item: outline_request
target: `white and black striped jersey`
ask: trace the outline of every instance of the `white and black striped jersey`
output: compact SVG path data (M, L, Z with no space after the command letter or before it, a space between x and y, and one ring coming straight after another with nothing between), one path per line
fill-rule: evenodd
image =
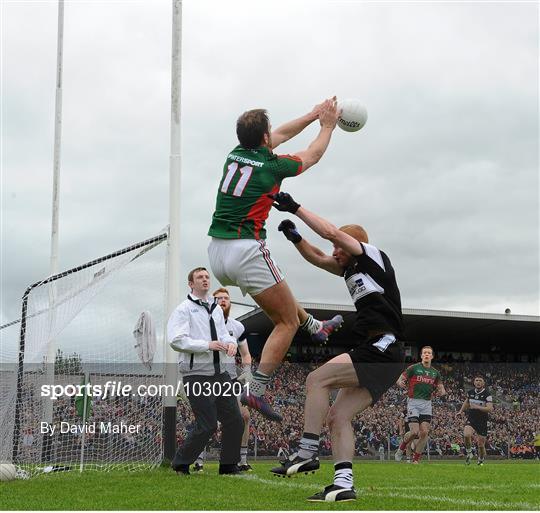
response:
M247 343L246 333L245 332L245 328L242 323L230 317L225 320L225 325L231 336L235 338L239 346L244 343Z
M247 344L247 340L244 325L240 322L235 319L228 317L225 322L225 326L229 333L237 342L238 346L243 344ZM232 379L234 379L238 376L236 365L236 356L229 357L225 354L223 357L223 360L226 364L226 370L229 374Z
M399 288L397 284L394 270L388 257L384 252L369 244L361 243L363 250L363 255L353 256L354 264L348 267L343 274L350 294L357 311L353 332L363 339L367 339L370 332L381 332L394 334L398 339L402 338L404 329Z
M489 403L493 402L492 396L490 391L485 388L481 390L477 390L473 388L467 392L467 398L470 404L474 404L479 406L484 407ZM488 416L488 413L477 410L472 410L468 409L467 414L469 419L487 420Z

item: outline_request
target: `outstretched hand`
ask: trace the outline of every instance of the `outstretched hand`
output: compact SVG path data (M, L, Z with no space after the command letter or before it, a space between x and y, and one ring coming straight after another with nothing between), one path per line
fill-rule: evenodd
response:
M299 243L302 239L302 237L297 230L295 223L289 219L285 219L280 223L278 227L278 231L282 231L287 239L295 244Z
M289 212L295 214L298 209L301 205L295 202L291 195L284 192L280 192L276 194L270 194L267 196L274 201L273 206L277 209L284 212Z
M336 97L334 96L332 99L326 100L323 104L319 113L319 120L321 127L329 128L334 129L337 123L341 111L338 110Z
M320 103L314 106L310 114L313 119L318 119L322 111L334 102L336 101L336 96L331 97L333 98L329 98L324 100Z

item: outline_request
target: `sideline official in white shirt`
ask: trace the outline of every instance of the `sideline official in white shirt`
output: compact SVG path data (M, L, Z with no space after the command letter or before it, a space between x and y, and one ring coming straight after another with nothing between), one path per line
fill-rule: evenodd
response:
M224 474L238 473L237 464L240 460L240 448L243 429L243 423L238 404L227 368L228 363L226 357L235 355L237 350L236 340L230 335L226 327L222 310L212 296L209 296L210 276L205 268L200 267L191 271L188 276L188 283L192 293L174 310L169 319L167 329L169 342L172 348L179 353L179 363L186 393L195 417L195 424L182 446L178 448L171 467L179 473L189 474L189 467L195 460L216 430L218 419L222 427L221 451L219 473Z

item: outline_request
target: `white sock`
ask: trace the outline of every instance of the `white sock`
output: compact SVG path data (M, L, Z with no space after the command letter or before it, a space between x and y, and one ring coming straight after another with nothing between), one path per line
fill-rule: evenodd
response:
M344 462L339 462L334 465L335 470L334 477L334 485L349 489L353 487L353 481L352 462L346 461Z

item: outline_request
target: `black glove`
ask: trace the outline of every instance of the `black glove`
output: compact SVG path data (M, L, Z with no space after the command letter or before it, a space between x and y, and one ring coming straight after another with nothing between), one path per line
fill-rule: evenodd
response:
M284 192L280 192L276 194L270 194L267 196L274 200L273 206L277 209L281 211L288 212L295 214L298 209L301 205L295 202L291 195Z
M303 239L299 233L296 228L295 223L288 219L284 219L278 226L278 231L282 231L287 239L295 244L299 243Z

